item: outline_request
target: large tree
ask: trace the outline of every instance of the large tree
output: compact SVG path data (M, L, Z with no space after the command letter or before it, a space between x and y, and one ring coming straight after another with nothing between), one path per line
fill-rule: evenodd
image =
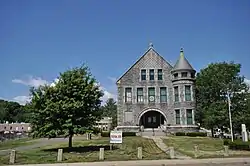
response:
M112 117L112 125L111 127L113 128L117 126L117 107L116 102L113 98L109 98L106 102L104 106L102 106L102 110L103 114L102 116L108 117Z
M95 122L101 118L101 114L100 109L101 102L100 98L103 96L103 92L102 92L97 84L95 79L92 75L89 70L85 65L80 67L74 68L60 74L58 81L54 86L50 86L46 85L31 89L31 93L32 99L31 103L33 116L32 119L32 132L34 137L44 137L53 138L59 136L69 137L69 147L72 147L72 138L74 134L83 134L92 130Z
M196 82L196 98L197 102L196 119L202 126L210 129L217 128L229 127L228 104L228 100L227 95L229 94L231 101L231 105L232 119L234 131L239 132L241 123L248 123L250 120L250 113L246 106L246 99L247 95L248 87L244 81L244 77L240 75L241 64L221 62L222 63L215 63L209 64L206 68L201 70L197 75Z

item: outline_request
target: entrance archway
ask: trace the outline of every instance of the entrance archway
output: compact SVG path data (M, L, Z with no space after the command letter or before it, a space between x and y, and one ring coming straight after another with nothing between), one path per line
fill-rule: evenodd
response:
M164 114L157 110L151 109L153 110L147 110L142 113L141 114L139 117L139 124L140 126L143 125L145 129L146 128L157 128L165 123L163 122L166 121L166 118Z

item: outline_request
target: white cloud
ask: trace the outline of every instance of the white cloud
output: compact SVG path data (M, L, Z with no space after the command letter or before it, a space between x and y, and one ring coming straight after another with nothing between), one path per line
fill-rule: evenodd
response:
M116 83L117 79L114 77L110 77L109 75L108 79L112 81L114 83Z
M13 98L13 101L18 102L20 105L24 105L32 100L30 98L29 96L17 96Z
M250 80L245 78L244 80L250 87Z
M41 79L43 78L37 77L29 76L23 79L13 79L12 81L13 83L17 83L22 84L27 86L38 87L41 85L49 84L48 83L48 81Z

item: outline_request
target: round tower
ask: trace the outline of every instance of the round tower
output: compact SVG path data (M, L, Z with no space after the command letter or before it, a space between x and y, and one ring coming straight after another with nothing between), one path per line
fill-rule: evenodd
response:
M180 53L179 59L178 60L174 66L171 72L172 77L173 93L173 101L175 116L175 122L171 126L173 125L176 131L175 132L183 132L196 131L197 129L197 125L196 127L194 117L196 105L194 93L195 93L195 74L196 72L185 57L184 54L183 48L181 48Z

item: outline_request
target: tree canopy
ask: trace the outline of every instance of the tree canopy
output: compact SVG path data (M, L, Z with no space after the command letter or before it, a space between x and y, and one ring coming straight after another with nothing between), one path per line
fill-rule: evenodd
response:
M214 63L210 64L205 68L200 71L197 75L196 80L196 97L197 103L196 118L196 122L199 122L202 126L210 129L217 128L229 127L228 104L227 94L231 95L230 96L231 102L231 108L233 127L234 131L239 132L240 130L240 125L244 122L249 128L250 116L250 111L247 106L247 92L249 88L244 81L244 77L240 75L241 64L221 62L222 63Z
M10 101L0 100L0 122L8 121L9 122L29 122L28 116L29 117L28 113L24 106L23 106L16 102Z
M102 109L101 109L103 113L102 116L105 117L112 117L112 125L111 127L113 128L117 126L117 106L115 100L113 98L109 98L106 102L104 106L102 106Z
M87 67L83 65L83 66L71 69L60 74L58 83L53 86L44 85L37 88L33 88L30 90L32 98L30 105L32 109L32 133L34 137L44 137L53 138L59 136L69 137L69 147L72 147L72 138L74 134L82 134L92 131L94 123L101 118L101 113L100 109L101 103L101 99L100 99L103 95L103 93L97 84L96 80L92 75Z

